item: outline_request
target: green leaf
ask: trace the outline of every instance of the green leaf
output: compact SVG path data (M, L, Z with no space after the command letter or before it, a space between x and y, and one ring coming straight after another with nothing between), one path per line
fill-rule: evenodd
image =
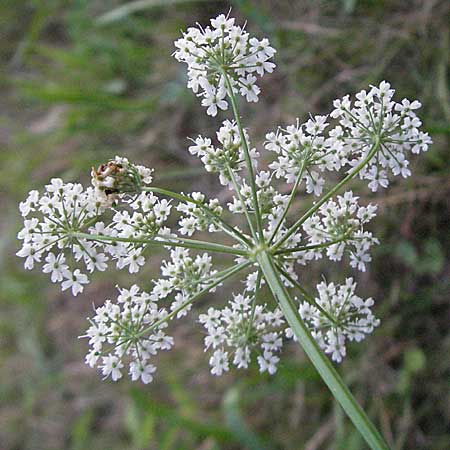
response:
M425 367L426 363L426 357L424 353L419 347L414 347L407 350L404 355L404 370L411 374L414 374L420 371Z
M253 450L261 450L268 449L267 445L248 427L240 408L239 402L241 395L240 391L237 387L233 387L225 395L223 403L223 408L226 422L236 438L244 447Z
M89 445L91 433L90 429L93 423L94 417L94 412L92 409L88 409L78 417L73 426L71 432L72 450L82 450L88 447Z
M413 244L407 241L403 241L399 242L395 249L395 254L403 263L409 267L413 267L417 264L418 256L416 250Z
M129 2L110 11L100 16L96 20L97 25L108 25L126 18L131 15L138 12L148 9L160 6L167 6L170 4L174 4L189 3L194 0L138 0Z
M188 418L178 412L176 408L170 407L158 402L137 388L133 387L130 390L130 395L140 409L150 412L156 417L164 419L165 423L172 425L176 425L189 431L200 438L211 437L221 442L226 442L235 441L233 434L227 429L220 425Z
M424 252L421 256L418 263L417 272L419 273L435 275L441 272L444 266L445 262L445 256L440 243L437 239L431 238L425 242L424 247Z

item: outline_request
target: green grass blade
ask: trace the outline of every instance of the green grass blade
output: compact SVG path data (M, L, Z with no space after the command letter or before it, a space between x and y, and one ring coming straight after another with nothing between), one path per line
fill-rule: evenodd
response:
M101 16L97 17L96 22L99 25L108 25L114 22L119 21L135 13L148 9L156 7L162 7L167 6L171 4L174 5L184 3L190 3L194 0L136 0L120 6L109 11Z

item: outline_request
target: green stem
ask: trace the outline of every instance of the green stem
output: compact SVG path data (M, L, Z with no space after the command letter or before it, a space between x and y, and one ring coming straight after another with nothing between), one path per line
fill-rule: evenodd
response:
M344 237L323 243L318 244L314 244L298 247L292 248L288 248L275 251L274 255L281 255L304 251L326 248L335 244L337 244L343 242L347 239L347 236L344 236Z
M299 282L291 277L279 264L275 262L276 267L280 272L293 286L299 290L305 300L310 304L319 310L331 323L336 324L336 320L325 310L317 303L314 299L303 287Z
M260 212L254 172L247 141L245 136L240 117L235 96L232 87L230 80L226 71L222 71L225 81L232 107L236 123L238 127L247 167L249 174L251 188L257 224L258 235L260 242L263 238L263 233L262 218Z
M72 237L103 242L117 242L134 243L159 246L179 247L200 250L208 251L241 256L247 256L248 252L244 250L238 249L224 245L209 242L190 239L174 238L178 240L162 240L139 238L129 238L77 232L71 234Z
M270 254L265 251L261 251L257 256L258 262L270 289L276 300L283 312L288 323L299 342L324 381L360 433L372 450L390 450L382 437L353 396L332 364L319 347L301 318L281 279Z
M244 214L246 217L252 236L255 241L257 240L257 236L254 227L253 223L243 197L238 184L234 173L231 167L227 165L228 171L233 187L240 202L242 206Z
M268 242L269 246L273 242L279 229L283 223L284 220L289 211L302 178L303 172L304 172L305 162L302 162L301 168L294 185L289 198L288 202L285 207L283 212L273 232Z
M253 263L250 261L246 261L236 265L229 271L223 276L208 285L196 294L187 300L178 307L169 313L163 318L153 324L140 332L135 336L139 337L144 335L150 332L169 320L175 316L181 311L188 306L193 302L203 295L207 293L232 276L251 265Z
M227 166L228 170L228 175L230 176L231 182L238 198L242 205L242 210L243 208L245 216L247 219L248 225L253 238L256 242L257 237L255 232L255 228L253 225L252 219L245 203L245 199L242 196L242 194L232 168L229 165Z
M213 218L220 223L222 229L228 234L236 239L242 243L247 245L251 245L251 243L240 231L233 227L223 220L220 216L209 209L206 205L199 201L197 201L190 197L179 193L164 189L160 188L152 187L146 187L141 189L144 191L156 193L170 197L178 200L183 202L190 203L194 204L205 211L206 214Z
M381 139L377 136L373 145L366 158L357 165L351 172L326 194L298 220L292 225L284 236L277 242L273 248L277 249L310 217L327 201L344 185L358 174L361 170L372 158L377 152L381 144Z

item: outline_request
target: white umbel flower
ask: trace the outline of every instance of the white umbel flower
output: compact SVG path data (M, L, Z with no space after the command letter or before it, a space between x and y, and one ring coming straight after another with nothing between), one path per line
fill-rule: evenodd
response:
M222 309L210 308L198 318L206 330L205 349L212 352L209 359L212 373L220 376L234 367L245 370L254 360L261 372L276 373L284 336L293 337L276 302L289 301L280 290L280 284L303 295L298 311L320 346L336 363L344 358L348 341L360 341L380 323L372 313L373 300L357 297L353 280L349 277L343 285L319 283L317 299L308 293L308 270L295 270L325 256L332 261L341 261L346 256L352 268L364 271L371 260L370 249L379 242L366 227L376 213L376 205L359 205L358 198L350 191L338 196L336 191L356 176L366 180L371 190L387 187L391 176L410 177L409 155L427 150L432 139L420 130L421 122L415 113L421 106L418 101L393 101L394 91L386 81L356 94L353 100L348 95L334 101L334 110L328 115L317 115L266 134L265 148L273 158L263 161L263 169L258 169L259 152L250 146L249 132L242 126L235 97L239 95L249 102L257 102L260 92L257 79L275 67L272 59L275 53L268 40L252 37L231 18L221 14L206 27L189 28L176 43L175 58L188 66L188 85L200 99L208 114L214 116L232 103L234 119L223 121L214 138L197 136L188 151L200 159L207 172L217 174L221 184L233 192L220 192L223 202L199 192L180 194L151 185L153 171L119 156L91 171L93 187L85 189L79 184L52 179L42 194L33 189L19 207L24 223L17 237L24 243L16 255L23 257L26 270L38 266L66 291L78 296L89 281L87 273L106 270L110 262L134 275L141 270L154 246L170 251L170 258L161 261L161 277L153 282L148 294L135 285L128 289L120 289L116 302L108 300L96 309L85 337L89 339L88 365L99 368L104 377L117 381L127 372L134 381L151 382L156 369L153 358L158 352L172 348L173 340L165 331L172 319L185 317L199 297L220 287L228 278L241 272L245 292L234 296ZM291 210L298 190L322 198L299 202L303 206L313 203L295 219ZM219 233L227 234L226 241L190 239L196 232ZM326 176L330 171L341 171L340 182L328 191ZM210 253L234 258L234 266L215 262ZM272 306L262 300L266 284L275 293ZM177 229L173 231L167 226L171 213L176 215ZM237 221L245 215L246 227Z
M168 324L163 320L167 315L167 311L157 305L149 294L140 290L138 286L134 285L129 289L119 289L119 295L116 302L108 300L95 310L96 314L90 321L91 325L83 337L89 340L90 350L85 361L92 367L98 366L105 377L110 376L112 380L116 381L122 377L122 370L128 364L131 380L140 380L144 383L151 383L156 368L151 361L153 356L161 350L169 350L173 345L173 338L167 335L164 330Z
M257 353L257 361L261 372L267 371L272 374L276 372L276 366L279 360L277 353L281 352L282 342L282 326L284 322L280 309L269 311L266 305L251 305L256 300L249 296L239 294L233 296L233 300L224 309L220 310L209 308L206 314L201 314L198 319L206 329L208 334L205 338L205 351L211 348L215 351L210 359L211 373L215 375L219 375L228 370L230 361L237 368L248 368L253 353Z
M322 282L317 287L319 297L315 299L321 310L317 307L306 302L301 303L299 310L301 316L309 326L320 347L338 363L346 356L346 341L361 341L379 325L379 321L372 313L371 309L375 302L371 298L364 300L355 294L356 285L352 278L347 278L345 284L341 285Z
M207 115L216 116L219 110L226 110L228 106L227 95L230 95L229 89L231 88L234 94L240 94L249 102L257 102L260 89L256 84L257 79L256 75L261 76L266 72L271 73L276 66L271 60L276 52L269 44L267 39L259 40L249 35L245 30L235 24L235 19L222 14L211 20L211 26L195 28L191 27L175 43L176 50L174 55L177 60L188 65L188 86L198 96L202 98L202 106L207 107Z
M379 187L385 188L389 185L388 171L405 178L411 175L408 165L408 153L418 153L427 150L432 141L428 134L420 130L421 122L414 111L421 107L420 102L403 99L400 104L392 100L395 92L387 81L383 81L377 86L372 86L368 93L364 90L355 95L356 100L352 103L349 96L335 100L333 104L335 108L331 113L331 117L339 119L339 125L336 127L331 145L339 145L347 156L348 164L352 167L357 166L369 153L373 145L379 140L380 144L376 155L359 173L359 178L369 180L369 186L372 191L377 191Z
M87 275L80 270L84 270L89 272L105 270L107 258L100 245L81 237L77 236L77 232L85 231L89 224L98 221L104 210L103 205L97 199L93 188L84 189L80 184L65 183L60 179L52 179L45 189L44 193L40 194L36 191L31 191L25 201L20 204L20 210L24 218L24 227L18 232L18 238L23 241L22 248L16 253L20 257L25 258L25 269L32 269L36 263L45 262L42 269L44 273L50 273L52 282L60 282L63 290L71 289L74 296L84 291L84 287L89 281ZM74 257L66 258L71 253Z

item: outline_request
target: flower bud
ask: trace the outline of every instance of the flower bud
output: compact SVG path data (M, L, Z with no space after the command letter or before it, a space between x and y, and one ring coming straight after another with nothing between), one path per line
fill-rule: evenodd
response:
M152 180L151 174L153 170L140 166L136 166L130 163L127 158L118 157L100 165L97 169L91 168L92 183L101 202L110 206L118 199L120 194L137 194L141 192L143 184L149 184Z

